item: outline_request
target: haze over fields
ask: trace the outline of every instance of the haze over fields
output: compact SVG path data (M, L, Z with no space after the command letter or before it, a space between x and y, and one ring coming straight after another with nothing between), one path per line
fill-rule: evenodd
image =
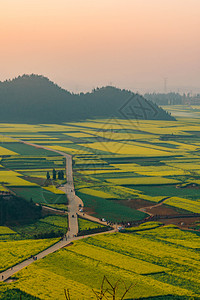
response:
M188 91L199 92L200 77L199 73L200 65L199 55L200 51L200 0L124 0L104 0L98 1L84 0L57 0L28 0L2 0L0 7L1 51L0 62L1 68L0 81L24 74L43 74L66 89L76 92L90 90L94 87L112 84L119 87L141 92L158 91Z
M0 5L0 171L0 300L79 300L105 299L148 300L183 300L200 299L200 72L200 0L41 0L1 0Z

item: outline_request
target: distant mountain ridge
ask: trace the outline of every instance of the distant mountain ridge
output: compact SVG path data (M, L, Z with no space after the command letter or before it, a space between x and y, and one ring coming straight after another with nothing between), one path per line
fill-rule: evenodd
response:
M108 118L112 117L130 119L165 120L174 120L176 119L152 102L147 100L143 97L130 91L124 90L109 86L95 89L92 92L76 94L71 93L63 89L44 76L31 74L20 76L12 80L7 80L0 83L0 122L29 123L58 123L83 120L95 118Z

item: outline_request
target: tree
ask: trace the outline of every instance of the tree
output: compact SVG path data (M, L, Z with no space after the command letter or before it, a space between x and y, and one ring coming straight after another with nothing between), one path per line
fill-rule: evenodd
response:
M134 285L132 283L130 286L126 286L125 282L123 280L119 280L114 284L113 284L108 280L106 276L104 276L100 289L100 291L98 292L92 289L92 290L95 295L97 300L103 300L101 299L110 300L117 300L115 299L123 300L127 294ZM71 300L69 288L68 290L64 289L65 296L67 300ZM117 295L117 291L119 287L120 286L124 288L124 290L122 293L122 295Z
M63 170L59 170L61 171L58 171L58 179L60 180L64 180L64 174Z
M48 170L46 176L47 180L49 180L50 179L50 175Z
M53 180L56 180L57 176L57 173L55 169L53 169Z
M58 179L61 180L61 171L58 171Z
M63 170L59 171L61 172L60 177L61 175L61 180L64 180L64 174Z

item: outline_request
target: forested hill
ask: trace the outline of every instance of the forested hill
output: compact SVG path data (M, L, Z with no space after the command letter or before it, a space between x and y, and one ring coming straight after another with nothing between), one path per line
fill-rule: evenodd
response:
M141 96L126 90L121 90L110 86L95 89L90 93L73 94L61 88L45 77L36 75L24 75L12 80L0 82L0 122L37 123L57 123L97 118L107 118L114 117L130 119L169 120L175 120L172 116L152 102L145 99Z

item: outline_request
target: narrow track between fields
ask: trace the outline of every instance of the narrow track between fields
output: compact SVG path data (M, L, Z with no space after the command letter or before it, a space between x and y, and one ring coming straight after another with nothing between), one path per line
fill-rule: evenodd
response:
M11 138L18 142L20 142L34 147L43 149L57 153L65 157L66 159L66 183L63 188L68 200L68 230L66 234L67 240L65 238L47 249L35 255L37 258L37 260L43 258L49 254L54 252L68 245L72 242L76 240L83 239L83 236L77 237L78 231L78 215L86 219L105 225L105 222L100 221L98 218L88 215L85 213L79 213L79 205L83 206L83 202L75 193L73 177L72 160L72 156L66 153L43 146L21 140L19 139ZM5 282L13 275L29 265L34 262L33 258L29 258L7 270L1 273L0 274L0 280ZM106 233L116 232L116 226L112 228L114 229L109 231L85 236L86 237Z

